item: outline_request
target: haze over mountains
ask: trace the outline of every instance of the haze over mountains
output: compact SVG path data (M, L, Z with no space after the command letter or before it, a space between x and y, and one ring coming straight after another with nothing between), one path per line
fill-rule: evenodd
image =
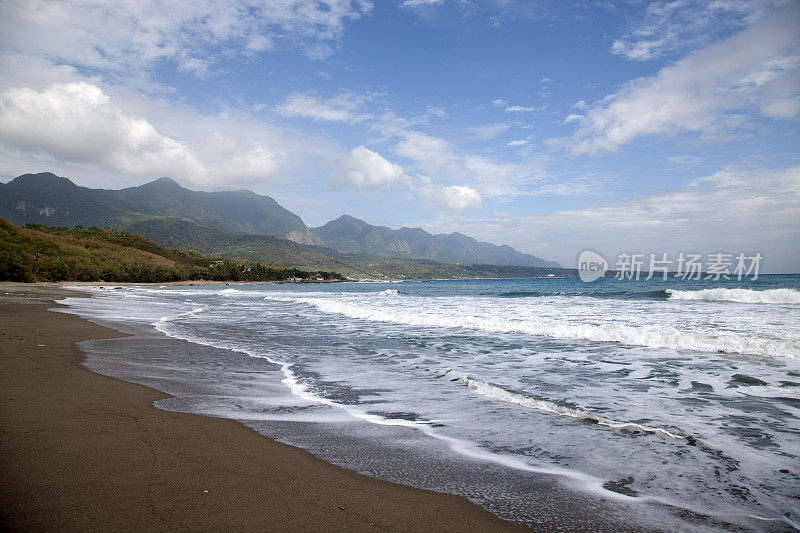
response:
M209 253L238 253L243 256L267 249L298 259L290 266L323 268L330 267L330 259L341 260L348 255L361 254L427 261L546 268L560 268L559 264L519 252L509 246L499 246L479 241L459 233L433 235L419 228L402 228L395 230L381 226L374 226L346 214L318 228L308 228L300 217L279 205L274 199L248 191L200 192L184 188L170 178L161 178L143 185L119 190L92 189L76 185L68 179L48 173L22 175L6 184L0 184L0 215L18 224L33 222L50 226L108 226L139 233L163 245L190 248ZM258 260L275 260L260 254Z

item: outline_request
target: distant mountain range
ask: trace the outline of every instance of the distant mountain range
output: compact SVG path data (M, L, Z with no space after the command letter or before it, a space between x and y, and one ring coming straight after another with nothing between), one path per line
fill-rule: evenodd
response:
M189 248L208 253L235 253L258 260L274 261L300 268L340 268L354 257L378 256L419 261L547 268L561 268L557 263L519 252L511 247L489 244L458 233L432 235L419 228L402 228L395 230L381 226L374 226L346 214L318 228L308 228L299 216L284 208L272 198L247 191L200 192L184 188L170 178L161 178L143 185L119 190L94 189L78 186L68 179L48 173L22 175L6 184L0 184L0 216L18 224L31 222L52 226L84 226L111 227L139 233L162 245ZM281 253L294 260L276 261Z
M405 227L395 230L382 226L374 226L348 215L344 215L313 230L315 234L321 237L327 246L343 252L365 252L411 258L419 258L442 261L523 266L548 267L560 268L559 264L541 259L529 254L522 253L507 245L499 246L483 242L456 232L449 234L430 234L422 229Z

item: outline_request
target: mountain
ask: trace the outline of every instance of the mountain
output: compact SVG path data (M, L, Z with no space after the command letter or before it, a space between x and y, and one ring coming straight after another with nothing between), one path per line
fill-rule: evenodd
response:
M255 235L227 232L209 227L201 226L186 220L173 218L151 218L135 222L125 227L126 231L141 235L163 246L195 250L199 252L218 255L225 257L237 257L255 261L275 263L285 267L309 270L334 271L357 277L375 277L377 272L366 270L350 263L334 250L305 246L289 240L266 235Z
M439 261L534 267L561 268L559 264L520 252L507 245L499 246L483 242L456 232L449 234L431 234L419 228L403 227L397 230L382 226L375 226L348 215L344 215L313 230L329 247L346 252L357 252L389 255L408 258L418 258Z
M283 208L272 198L245 191L201 192L185 189L170 178L161 178L144 185L117 190L92 189L78 186L67 179L50 173L24 174L5 184L0 184L0 215L16 223L34 222L54 226L124 226L134 221L156 216L181 218L203 225L227 231L276 236L310 244L322 244L308 229L299 216Z
M47 173L21 175L5 185L0 182L0 215L17 224L34 223L50 226L110 227L140 233L165 246L177 246L206 252L278 262L290 267L332 269L360 276L376 272L372 265L390 263L374 261L378 255L408 260L391 262L393 271L407 271L415 276L446 270L442 265L431 266L412 262L418 260L448 263L558 268L558 264L519 252L510 247L481 242L459 233L432 235L419 228L402 228L398 230L371 225L347 214L316 229L309 229L299 216L284 208L272 198L244 190L213 192L192 191L165 177L139 186L118 190L92 189L76 185L68 179Z

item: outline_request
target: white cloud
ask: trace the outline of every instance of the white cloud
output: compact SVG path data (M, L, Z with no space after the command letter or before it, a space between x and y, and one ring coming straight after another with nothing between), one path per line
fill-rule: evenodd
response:
M428 200L442 205L451 210L462 210L481 207L482 202L482 197L476 190L464 185L451 185L449 186L438 183L434 183L430 178L422 177L417 187L417 191L419 195Z
M524 139L519 139L521 140L513 140L508 142L507 145L512 147L523 146L529 144L529 141Z
M565 118L563 122L564 124L568 124L574 122L578 122L585 118L584 115L572 113Z
M719 247L747 246L751 248L776 242L785 242L793 235L800 233L800 166L783 169L743 170L737 169L726 170L695 180L686 186L668 190L657 191L607 204L558 212L549 216L549 226L567 224L582 233L597 234L601 232L623 234L632 248L651 247L656 243L667 246L710 250ZM696 230L702 226L702 233Z
M700 164L703 162L703 158L695 155L684 154L682 155L669 156L665 158L668 161L680 165L690 165L695 166Z
M462 231L479 239L491 241L501 234L508 243L518 249L556 260L566 266L574 266L578 252L588 247L600 250L612 263L618 252L669 253L673 257L680 252L718 253L761 252L765 259L763 267L772 272L796 272L800 261L800 248L786 244L800 241L800 166L774 169L728 169L695 180L687 185L668 190L656 190L622 199L593 203L584 207L563 210L548 214L518 215L499 213L489 220L450 219L425 224L430 231Z
M500 162L486 156L460 151L456 145L445 139L433 136L414 130L405 130L396 133L402 138L395 146L395 153L414 162L413 170L445 181L466 183L476 186L484 195L492 197L506 197L527 194L530 186L545 177L544 164L542 160L533 157L521 163Z
M469 128L469 131L473 134L476 139L483 140L488 140L496 137L509 129L512 125L512 123L504 122L506 123L497 123L484 126L478 126Z
M329 160L342 152L333 141L286 127L280 128L265 122L264 108L231 106L215 99L217 111L196 109L176 97L178 90L155 80L154 68L170 63L182 70L200 75L237 56L249 56L276 48L292 47L318 57L338 46L348 21L368 14L373 6L366 0L234 0L225 3L212 0L123 0L112 5L96 0L9 0L0 3L0 63L3 122L0 126L0 166L7 177L32 168L68 172L84 183L136 183L138 179L169 175L181 182L214 189L236 187L273 179L280 175L318 176ZM364 120L357 115L358 97L344 94L304 111L318 120ZM300 108L303 101L286 101Z
M427 202L455 211L480 207L482 198L478 191L465 185L448 185L434 181L426 176L413 177L406 174L403 167L389 161L379 154L362 145L353 149L342 159L335 172L336 181L334 185L354 187L360 189L382 189L398 185L402 185Z
M315 121L336 122L359 122L369 118L369 115L361 114L358 110L360 103L360 99L350 94L344 94L328 99L322 99L312 96L300 94L296 94L289 97L275 109L282 115L290 117L301 117L310 118Z
M535 107L530 107L515 105L505 107L505 113L515 113L532 112L542 109Z
M426 109L426 115L439 118L443 118L447 116L447 111L441 107L428 105Z
M361 145L350 151L345 157L337 171L337 175L344 184L359 188L379 188L393 185L405 179L404 172L402 167L387 160L377 153Z
M82 182L109 185L110 181L132 184L131 176L148 179L168 174L181 183L215 189L235 187L273 179L290 169L292 173L318 159L319 165L335 151L329 142L266 125L256 117L232 109L216 114L200 114L190 108L124 91L112 94L95 85L83 81L54 84L40 91L27 88L13 88L0 91L0 165L8 175L14 176L24 169L42 168L77 176ZM185 124L192 124L191 132L185 129Z
M203 140L197 150L206 167L209 183L223 179L229 183L252 183L265 180L276 175L278 170L283 162L283 157L268 143L249 141L219 134L215 132Z
M501 106L506 106L508 103L508 101L504 99L494 99L496 100L492 100L492 102L494 105Z
M42 92L26 88L5 90L0 95L0 141L22 151L44 153L73 162L90 162L111 170L141 176L148 176L169 174L197 181L205 179L205 169L195 155L184 143L158 133L150 123L140 118L126 115L99 87L83 82L54 85Z
M765 16L749 28L736 35L663 68L653 77L637 79L627 84L617 93L607 97L589 109L572 141L572 151L576 153L594 153L613 150L642 136L690 132L711 136L735 131L748 122L746 113L759 113L772 118L792 119L800 116L800 34L800 2Z
M713 1L701 0L660 0L649 2L642 14L642 19L635 22L634 26L626 36L614 40L610 50L614 54L621 55L631 60L642 61L651 59L667 53L686 48L695 48L706 44L715 38L731 31L737 30L759 18L770 8L787 3L787 0L717 0Z
M395 146L395 152L401 156L409 158L425 165L429 168L441 167L449 161L455 158L454 152L456 146L442 138L431 136L415 130L410 130L402 133L402 140Z
M364 0L234 0L223 2L212 0L175 0L168 2L153 0L126 0L111 4L76 0L6 0L0 4L0 40L7 51L21 51L63 63L111 72L125 73L152 66L160 60L173 61L184 71L202 74L220 58L234 50L244 53L260 52L274 47L277 41L286 41L313 56L329 54L342 36L346 20L358 18L371 10L371 3Z
M404 0L400 7L405 8L411 8L423 6L427 6L439 4L443 3L443 0Z

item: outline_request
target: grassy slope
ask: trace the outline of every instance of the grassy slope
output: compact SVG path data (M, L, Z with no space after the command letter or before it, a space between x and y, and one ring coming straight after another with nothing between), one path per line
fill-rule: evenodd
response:
M189 249L230 258L242 258L250 260L274 263L287 268L333 271L356 277L369 277L377 274L373 271L356 266L341 258L334 250L315 249L287 240L265 235L255 235L225 232L214 228L199 225L182 219L153 217L145 220L139 220L124 227L126 231L143 235L149 239L166 246Z
M283 279L290 276L309 277L311 273L277 266L273 264L225 258L163 247L138 235L133 235L114 230L102 230L95 228L51 228L33 225L23 228L0 218L0 279L16 281L102 281L158 282L205 279L216 280L244 280L263 281Z

